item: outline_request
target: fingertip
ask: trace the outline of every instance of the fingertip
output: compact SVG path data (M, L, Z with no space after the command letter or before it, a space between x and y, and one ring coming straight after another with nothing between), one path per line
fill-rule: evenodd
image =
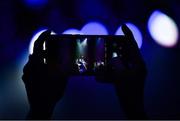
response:
M126 24L123 24L122 26L122 30L125 36L133 37L131 36L133 36L132 32Z
M129 31L129 29L126 24L123 24L122 27L122 31L125 33L123 34L127 34Z
M51 30L47 29L49 30L44 31L39 37L36 41L40 44L44 43L44 42L51 34Z
M124 22L122 25L122 28L128 27L127 26Z
M50 35L52 31L52 30L49 29L45 31L45 33Z
M45 37L51 35L51 30L49 29L45 31L39 36L42 37L42 36Z
M38 38L35 42L34 44L33 53L35 52L43 49L43 45L46 40L48 39L51 34L51 30L47 29L49 30L44 31Z

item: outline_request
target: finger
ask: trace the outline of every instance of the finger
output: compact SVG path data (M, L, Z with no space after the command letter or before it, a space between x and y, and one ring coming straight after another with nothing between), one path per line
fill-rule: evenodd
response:
M130 37L132 39L134 39L133 33L131 31L127 26L128 25L124 24L122 26L122 30L125 36Z
M126 56L129 62L132 61L130 62L138 60L142 60L140 51L137 44L132 32L127 26L128 25L123 24L122 26L122 30L124 34L126 39L127 39L126 44Z
M44 32L38 37L39 38L35 41L33 50L35 50L32 52L37 53L43 51L43 45L46 40L47 40L50 35L51 31L49 30L48 30Z
M124 34L126 39L127 39L127 46L133 51L139 51L139 48L137 43L134 37L132 31L126 26L128 25L123 24L122 26L122 30Z
M138 49L138 46L136 41L131 30L130 30L126 24L123 24L122 26L122 30L124 34L128 41L129 45L130 46L134 46L134 48Z

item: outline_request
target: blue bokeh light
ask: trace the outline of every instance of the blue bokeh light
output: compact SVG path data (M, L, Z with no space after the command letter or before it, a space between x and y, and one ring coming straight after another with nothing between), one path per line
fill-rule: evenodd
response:
M82 35L83 33L79 30L72 28L66 30L61 34L72 34L73 35L78 34Z
M126 23L126 24L132 32L137 43L139 48L141 48L142 44L143 37L142 36L141 32L138 27L131 23ZM124 35L123 31L122 30L122 26L120 26L117 30L115 34L116 35Z
M157 44L158 44L164 47L172 47L176 45L178 41L178 28L175 22L171 18L160 11L158 10L157 10L153 12L150 17L148 21L148 29L150 34Z
M89 23L88 23L85 25L84 26L81 30L83 34L84 33L86 35L108 35L108 32L105 26L102 24L98 22L91 22Z
M35 8L34 7L36 8L37 7L42 7L48 4L48 0L24 0L24 3L29 7Z

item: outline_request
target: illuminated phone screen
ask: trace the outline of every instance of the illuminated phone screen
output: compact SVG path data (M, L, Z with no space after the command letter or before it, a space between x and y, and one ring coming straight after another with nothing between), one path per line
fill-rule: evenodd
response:
M116 39L114 39L109 36L93 36L87 35L89 36L83 35L64 35L60 36L53 36L48 40L46 45L47 47L48 54L47 55L47 62L51 63L64 70L64 72L70 72L68 73L87 75L92 75L94 74L96 69L100 66L106 66L111 58L119 56L118 55L116 51L116 41L112 41Z

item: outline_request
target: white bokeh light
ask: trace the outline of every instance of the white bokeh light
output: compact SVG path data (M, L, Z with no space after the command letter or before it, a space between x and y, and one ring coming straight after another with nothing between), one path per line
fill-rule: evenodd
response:
M178 28L174 21L168 16L161 12L157 10L153 12L149 19L148 23L148 27L150 34L155 41L157 43L162 46L167 47L172 47L176 45L178 41Z
M137 43L139 48L141 48L142 44L142 40L143 38L141 33L138 27L131 23L125 23L132 32L135 39ZM116 35L124 35L123 31L122 30L122 26L120 26L117 30L115 34Z
M33 53L34 43L38 38L41 34L47 30L49 29L42 29L37 32L36 33L32 38L30 42L29 49L29 54L32 54ZM55 35L56 33L52 31L51 34L51 35ZM43 47L44 49L44 44Z
M81 32L82 32L86 35L108 35L108 32L104 25L100 23L96 22L91 22L89 23L88 23L85 25L84 26L81 30Z

